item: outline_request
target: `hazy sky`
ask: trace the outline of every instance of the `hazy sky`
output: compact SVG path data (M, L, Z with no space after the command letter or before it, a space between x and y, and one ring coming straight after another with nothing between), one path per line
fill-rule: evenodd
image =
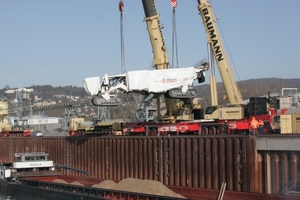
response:
M74 86L82 87L82 80L88 77L119 74L121 70L120 13L118 9L119 0L53 0L49 1L37 0L0 0L0 61L1 73L0 88L4 88L7 84L11 87L29 87L33 85ZM281 78L299 78L300 57L299 53L300 41L300 0L283 1L275 0L250 1L242 0L219 1L211 0L213 8L218 18L222 33L227 45L226 51L237 81L258 78L276 77ZM178 0L176 11L177 40L179 67L188 67L207 57L206 34L197 9L197 0ZM123 0L125 7L123 14L124 18L124 27L126 71L150 69L153 57L151 46L146 28L143 8L141 0ZM156 0L156 6L163 28L163 33L168 51L170 61L172 61L172 9L170 5L170 0Z

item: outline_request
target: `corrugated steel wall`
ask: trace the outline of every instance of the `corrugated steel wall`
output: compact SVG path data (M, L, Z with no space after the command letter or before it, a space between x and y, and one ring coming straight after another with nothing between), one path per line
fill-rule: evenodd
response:
M261 193L276 194L280 194L287 186L292 187L291 182L298 180L299 175L299 162L300 152L270 151L271 152L263 151L258 153L258 173L255 175L258 180L259 186L256 191L257 192Z
M250 192L275 193L283 187L282 179L284 183L289 181L297 175L299 162L298 155L292 155L289 159L289 154L285 152L281 154L272 153L272 159L265 155L265 152L257 153L255 149L255 137L241 136L228 136L215 137L211 136L196 136L188 137L184 136L160 137L98 137L92 138L88 137L46 138L0 138L0 162L14 161L14 152L37 151L43 151L50 154L49 159L53 160L57 164L63 165L87 171L93 178L120 180L128 177L157 180L167 185L219 189L222 183L226 181L228 190ZM62 174L82 177L86 175L79 172L68 170L62 170ZM288 172L279 174L279 172L283 172L287 169L293 169L292 173ZM265 184L271 182L266 186L271 187L266 189Z

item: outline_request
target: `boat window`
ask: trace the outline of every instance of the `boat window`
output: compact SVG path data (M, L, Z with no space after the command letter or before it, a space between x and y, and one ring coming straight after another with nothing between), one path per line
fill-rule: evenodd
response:
M46 160L45 157L46 156L38 156L37 155L36 160Z
M25 157L25 161L30 161L35 160L35 157L31 156L29 157Z
M35 161L43 160L47 160L48 155L46 154L32 154L28 155L29 154L25 155L19 155L18 157L16 156L17 157L17 161L20 162Z

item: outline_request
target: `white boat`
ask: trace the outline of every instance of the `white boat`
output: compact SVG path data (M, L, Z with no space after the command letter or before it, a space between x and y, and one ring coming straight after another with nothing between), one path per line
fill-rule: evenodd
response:
M59 175L57 174L59 174L56 170L55 166L52 160L48 160L48 154L44 152L33 152L31 153L15 153L15 155L16 161L12 163L1 163L0 168L0 179L4 179L16 181L15 180L20 177L43 176Z

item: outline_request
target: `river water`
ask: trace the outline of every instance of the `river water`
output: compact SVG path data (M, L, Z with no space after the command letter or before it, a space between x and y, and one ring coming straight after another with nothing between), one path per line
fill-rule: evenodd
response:
M7 192L2 190L0 192L0 200L47 200L45 199L44 199L37 197L30 196L26 195L16 194L7 194Z
M0 191L0 200L17 200L17 198L11 196L6 194L4 191Z

